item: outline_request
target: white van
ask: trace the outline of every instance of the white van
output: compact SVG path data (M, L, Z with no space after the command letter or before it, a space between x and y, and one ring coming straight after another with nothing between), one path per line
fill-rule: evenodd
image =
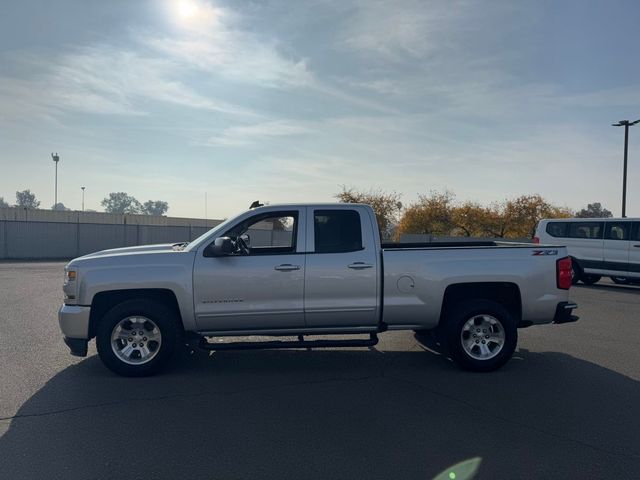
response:
M597 282L603 276L610 276L615 283L631 283L640 282L640 218L567 218L565 219L543 219L538 223L534 239L534 243L564 245L573 261L574 283L580 280L589 285Z

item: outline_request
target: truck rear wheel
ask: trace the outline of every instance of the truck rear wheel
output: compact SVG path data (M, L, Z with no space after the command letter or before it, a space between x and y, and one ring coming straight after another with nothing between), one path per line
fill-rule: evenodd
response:
M499 368L511 358L517 345L517 329L515 321L508 311L501 305L492 301L479 299L467 301L453 310L444 320L448 351L454 362L462 368L468 370L482 372L491 371Z
M601 275L583 274L580 279L585 285L592 285L596 283L601 279Z
M173 353L180 333L172 310L163 304L145 299L131 299L123 302L115 306L104 315L98 326L96 344L99 356L107 368L120 375L133 377L153 375L163 368Z

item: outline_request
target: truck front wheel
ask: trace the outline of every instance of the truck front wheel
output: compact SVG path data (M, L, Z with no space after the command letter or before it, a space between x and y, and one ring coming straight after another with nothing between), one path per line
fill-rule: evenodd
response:
M491 371L497 369L503 365L513 356L517 343L517 329L515 321L508 311L501 305L495 302L479 299L465 302L453 310L445 319L445 329L449 353L456 364L467 370L482 372Z
M146 376L155 374L162 369L173 353L178 338L179 332L172 310L163 304L145 299L131 299L123 302L115 306L106 313L98 325L96 344L99 356L107 368L122 376Z

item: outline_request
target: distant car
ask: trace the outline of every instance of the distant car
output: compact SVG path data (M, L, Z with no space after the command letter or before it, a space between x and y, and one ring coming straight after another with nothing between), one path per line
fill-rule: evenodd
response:
M535 243L554 243L564 245L572 259L574 274L574 283L581 281L588 285L596 283L604 276L609 276L617 284L627 284L640 282L640 218L572 218L570 219L543 219L538 224L534 239Z

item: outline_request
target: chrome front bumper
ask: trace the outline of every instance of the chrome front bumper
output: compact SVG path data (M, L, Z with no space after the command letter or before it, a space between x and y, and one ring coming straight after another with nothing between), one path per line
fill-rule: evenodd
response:
M89 329L90 307L88 306L63 305L59 311L58 316L60 328L64 336L68 338L89 339Z

